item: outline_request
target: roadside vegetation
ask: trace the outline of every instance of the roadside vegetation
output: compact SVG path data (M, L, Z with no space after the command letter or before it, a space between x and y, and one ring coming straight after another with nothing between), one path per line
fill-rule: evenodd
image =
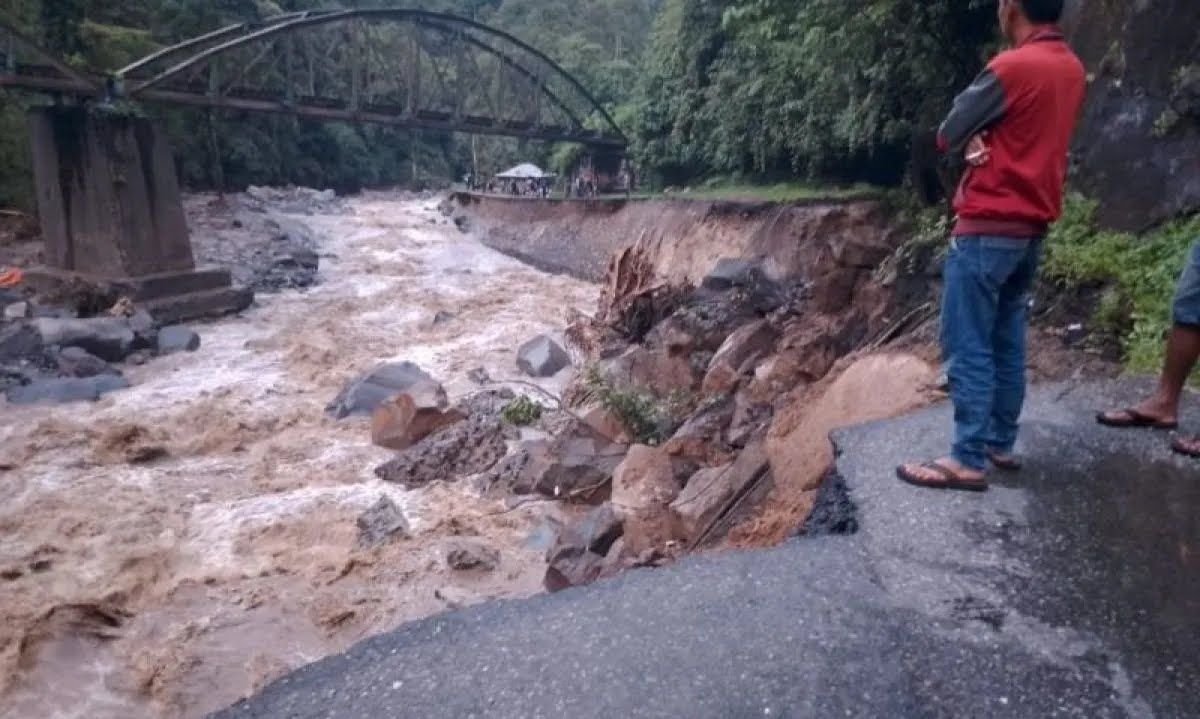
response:
M1200 239L1200 215L1177 220L1141 235L1108 231L1099 228L1093 221L1096 204L1077 194L1069 196L1063 219L1054 227L1047 242L1044 269L1045 277L1067 289L1102 288L1103 292L1092 319L1097 329L1114 334L1121 340L1128 369L1140 372L1158 371L1162 361L1163 339L1171 323L1170 307L1178 277L1193 243Z
M619 386L601 372L597 366L591 366L585 371L584 386L590 398L598 402L615 416L636 443L657 446L670 437L690 411L694 399L681 393L664 398L636 388Z
M778 182L755 182L751 179L716 177L696 186L682 189L670 188L647 197L678 197L701 200L740 200L785 203L818 200L841 200L864 199L882 196L886 190L864 183L847 186L796 181Z
M526 396L520 396L507 404L502 410L501 415L504 420L510 424L520 427L532 425L540 419L544 412L544 406Z

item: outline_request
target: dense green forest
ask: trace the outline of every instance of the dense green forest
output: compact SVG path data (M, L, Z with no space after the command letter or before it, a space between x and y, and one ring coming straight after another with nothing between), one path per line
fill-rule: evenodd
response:
M890 184L900 181L913 134L936 126L956 92L979 71L995 37L995 3L976 0L665 0L657 19L634 108L625 114L632 119L638 159L648 175L664 183L678 183L719 172L758 176L802 175Z
M558 60L609 108L632 141L631 154L643 183L655 186L681 185L716 176L775 181L797 178L892 185L902 182L912 136L935 125L955 92L977 72L994 41L994 3L978 0L410 0L409 5L466 15L514 33ZM183 180L190 188L290 182L343 189L402 183L442 182L462 175L476 159L484 172L515 160L532 159L566 170L578 151L504 139L466 137L232 113L159 111L177 147ZM228 24L301 9L392 6L399 0L145 0L114 3L106 0L6 0L6 12L48 47L89 68L113 69L158 47ZM0 114L0 203L29 204L21 106L10 93Z

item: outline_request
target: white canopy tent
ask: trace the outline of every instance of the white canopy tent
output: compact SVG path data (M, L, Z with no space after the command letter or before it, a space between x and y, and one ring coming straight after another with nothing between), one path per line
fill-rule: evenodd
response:
M523 163L497 175L496 178L506 180L526 180L549 179L556 177L554 173L547 173L535 165L530 163Z

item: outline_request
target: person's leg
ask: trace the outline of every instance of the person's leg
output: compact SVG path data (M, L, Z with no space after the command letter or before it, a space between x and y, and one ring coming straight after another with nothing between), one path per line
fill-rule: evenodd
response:
M1180 400L1187 380L1200 357L1200 326L1177 324L1172 330L1167 344L1165 364L1155 394L1140 406L1139 410L1153 417L1175 420L1178 416Z
M1164 365L1155 394L1130 410L1119 410L1102 414L1098 418L1102 423L1119 426L1154 423L1168 427L1177 423L1180 401L1185 385L1200 356L1200 242L1192 248L1187 265L1180 278L1172 310L1174 326L1168 340Z
M1029 242L1022 259L1013 273L1000 288L996 322L993 334L993 346L995 354L996 384L987 442L988 447L1001 461L1009 460L1018 435L1019 421L1026 395L1026 357L1029 293L1036 279L1041 253L1041 239Z
M937 462L940 467L962 478L982 480L987 464L987 440L995 391L996 375L993 340L1000 288L1012 273L1020 260L1022 248L1004 249L985 247L980 237L962 237L955 240L946 261L942 310L942 345L954 408L955 437L951 456ZM934 487L944 473L928 466L910 464L900 468L901 479Z

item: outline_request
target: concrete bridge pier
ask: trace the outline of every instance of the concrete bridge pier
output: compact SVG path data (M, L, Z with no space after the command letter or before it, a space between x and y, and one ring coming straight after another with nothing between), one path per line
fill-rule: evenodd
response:
M164 134L149 120L126 113L85 106L56 106L34 109L29 114L38 210L45 241L45 266L28 272L31 284L44 291L70 293L83 288L107 295L129 297L148 309L160 322L171 323L239 311L254 301L251 291L233 288L228 269L196 268L170 146Z

